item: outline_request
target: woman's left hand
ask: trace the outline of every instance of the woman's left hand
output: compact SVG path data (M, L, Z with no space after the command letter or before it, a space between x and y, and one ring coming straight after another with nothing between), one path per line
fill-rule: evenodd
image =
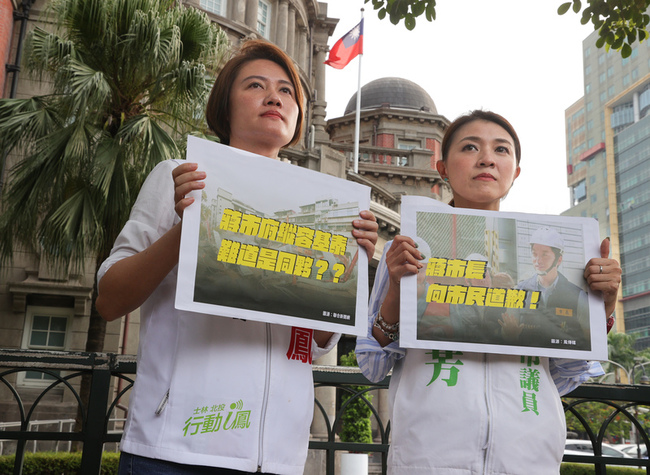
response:
M584 276L591 291L598 291L602 293L604 299L606 315L608 317L613 314L616 305L618 290L620 286L622 271L620 265L616 260L608 258L610 249L610 240L607 238L601 242L600 250L601 258L591 258L585 267Z
M355 229L352 230L352 235L356 238L358 245L362 246L366 251L369 259L373 258L378 237L378 224L374 215L370 210L364 210L359 213L362 219L356 219L352 222Z

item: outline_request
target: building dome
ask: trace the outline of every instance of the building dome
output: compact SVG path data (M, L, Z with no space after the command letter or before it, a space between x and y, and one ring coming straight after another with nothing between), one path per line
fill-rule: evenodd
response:
M374 109L376 108L387 107L398 109L421 110L435 114L437 114L437 109L432 99L426 91L416 83L406 79L393 77L383 78L372 81L361 88L361 110ZM356 109L357 94L355 93L349 101L346 107L344 115L354 112Z

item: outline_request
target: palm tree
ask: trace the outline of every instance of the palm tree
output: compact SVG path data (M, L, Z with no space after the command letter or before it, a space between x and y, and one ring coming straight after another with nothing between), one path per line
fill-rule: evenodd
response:
M11 170L4 190L0 228L0 263L7 264L18 244L38 253L60 268L82 270L85 259L94 258L96 269L105 260L128 215L145 177L159 161L182 157L186 133L193 131L201 136L204 129L203 111L210 85L208 79L213 78L227 50L227 37L204 13L171 0L51 0L47 13L54 26L53 33L37 28L28 37L25 46L25 70L33 77L52 81L52 93L25 99L0 100L0 157L13 152L23 157ZM106 323L95 310L96 287L93 294L86 352L103 351Z
M606 370L616 373L616 381L619 382L620 376L619 369L625 371L625 378L627 379L628 375L634 375L634 369L639 367L639 371L634 379L637 384L641 376L647 374L643 367L650 359L650 349L636 350L634 345L638 337L634 332L630 334L617 332L610 332L608 335L608 356L609 360L607 363Z

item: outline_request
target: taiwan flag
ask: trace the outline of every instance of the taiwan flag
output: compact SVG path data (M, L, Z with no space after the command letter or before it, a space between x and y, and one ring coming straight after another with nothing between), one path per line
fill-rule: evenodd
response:
M328 59L324 63L337 69L342 69L353 59L358 55L363 53L363 18L361 22L335 43L335 45L330 50Z

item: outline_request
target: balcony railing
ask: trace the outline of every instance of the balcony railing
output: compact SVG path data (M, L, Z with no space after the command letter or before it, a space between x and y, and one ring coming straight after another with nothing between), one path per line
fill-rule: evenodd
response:
M0 438L6 447L13 443L12 451L16 454L14 474L20 475L28 442L51 441L64 445L82 442L83 448L80 474L100 474L101 458L105 444L120 442L122 414L118 414L121 402L132 386L136 365L133 357L123 357L110 354L60 353L13 350L0 350L0 420L6 425L0 428ZM390 426L367 396L371 390L376 395L388 389L389 377L377 384L370 383L353 368L314 366L314 382L317 392L314 423L324 427L319 436L310 441L310 449L325 452L325 475L335 475L335 453L345 451L381 453L381 473L386 474L386 460L389 446ZM641 445L650 446L643 420L650 407L650 386L584 384L563 400L567 417L576 417L581 433L591 440L594 448L594 455L565 455L564 461L593 464L596 474L606 474L606 466L618 465L642 468L650 475L650 462L646 459L607 457L602 455L602 444L606 437L611 437L615 426L625 422L627 434L635 436ZM371 444L346 443L339 440L338 435L342 415L347 405L356 398L361 398L371 409L375 442ZM65 399L82 408L80 431L66 430L56 427L51 430L34 430L39 412L57 390L59 399L64 392ZM353 397L339 407L334 415L328 413L318 395L322 388L333 388L353 394ZM50 384L38 390L28 390L16 384L18 374L25 371L45 373L51 380ZM78 391L80 380L83 376L90 377L91 388L88 403L83 403ZM594 404L600 408L601 420L594 420ZM357 386L367 386L359 390Z

